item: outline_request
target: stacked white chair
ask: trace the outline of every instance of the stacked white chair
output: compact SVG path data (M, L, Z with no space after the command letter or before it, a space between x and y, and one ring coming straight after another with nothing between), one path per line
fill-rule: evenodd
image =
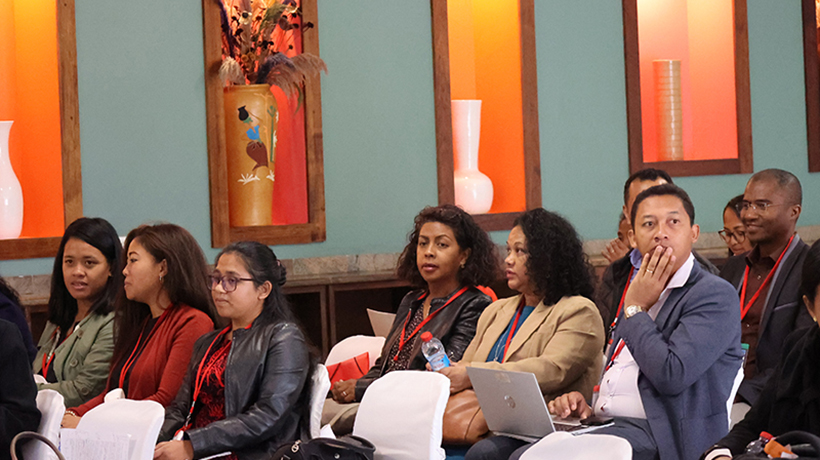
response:
M367 389L359 407L352 434L365 438L376 446L375 460L440 460L445 458L445 453L441 446L443 417L449 394L449 379L439 373L420 371L393 371L374 381Z
M41 420L37 432L47 438L56 445L59 445L59 432L63 416L65 412L64 399L62 395L54 390L45 389L39 391L36 398L37 407L41 414ZM45 444L35 440L31 440L22 447L23 459L29 459L48 460L57 459L56 454Z
M128 460L152 460L154 449L164 418L165 412L162 405L154 401L145 400L141 401L126 399L114 399L106 402L92 409L81 418L76 430L78 435L84 432L93 433L126 434L130 436Z
M632 451L630 443L622 438L610 435L597 435L592 433L578 436L565 432L554 432L537 442L521 456L519 460L587 460L591 459L600 460L632 460Z
M330 381L326 367L322 364L318 364L314 371L311 384L310 403L310 432L311 438L315 438L320 437L321 427L321 420L324 403L331 386Z
M369 352L369 366L372 367L380 355L383 346L385 341L385 337L377 337L371 336L357 335L348 337L334 345L329 353L325 363L326 366L338 363L357 356L365 352Z

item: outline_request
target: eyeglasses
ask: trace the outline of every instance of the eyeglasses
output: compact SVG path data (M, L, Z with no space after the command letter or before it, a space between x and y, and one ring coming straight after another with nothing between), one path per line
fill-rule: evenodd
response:
M224 291L228 293L236 290L237 284L242 281L253 281L253 278L244 278L224 277L220 275L213 274L209 276L210 281L209 288L211 291L219 284L221 284Z
M756 211L765 212L771 207L785 205L783 204L775 204L763 201L754 201L756 202L743 201L737 205L737 211L739 212L748 211L750 208Z
M725 242L729 243L730 239L734 238L737 243L743 243L746 238L745 231L737 231L733 232L723 229L718 232Z

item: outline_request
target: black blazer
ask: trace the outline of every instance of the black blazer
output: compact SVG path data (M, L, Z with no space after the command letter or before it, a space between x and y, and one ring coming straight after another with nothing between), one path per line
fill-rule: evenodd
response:
M306 382L310 373L310 361L308 347L300 328L291 322L267 323L258 317L249 330L241 329L235 331L224 374L225 419L213 422L205 427L187 430L187 435L192 444L196 458L201 458L230 450L243 460L269 459L279 446L299 439L308 429L308 421L303 416L309 403L309 386ZM199 363L219 331L212 331L196 341L185 379L174 402L166 410L165 420L159 435L159 441L169 440L184 423L192 401L192 389Z
M753 378L744 378L737 394L751 405L756 402L762 389L774 371L782 354L785 340L792 331L810 326L813 322L801 299L800 288L803 263L809 248L797 234L783 259L777 273L775 273L762 316L756 353L756 365L757 375ZM746 254L730 257L721 271L720 276L731 283L739 293L746 265Z
M10 443L14 436L23 431L36 431L39 425L41 415L36 405L37 388L34 382L30 364L25 346L18 327L14 324L5 320L0 320L0 348L2 355L0 362L0 421L0 460L10 459Z
M808 330L795 331L788 337L780 363L762 391L759 398L742 421L736 424L728 435L718 442L715 447L725 447L730 449L734 456L742 453L748 443L758 438L761 431L766 431L776 436L795 430L807 431L815 434L820 433L820 367L820 328L812 327Z
M492 302L491 298L474 287L470 288L456 299L421 328L418 334L428 331L442 342L451 361L459 361L475 334L478 320L485 308ZM393 344L400 338L401 332L410 311L421 307L422 301L418 298L425 292L422 290L414 290L405 295L398 308L394 322L384 344L380 357L366 374L356 382L355 395L356 401L361 401L365 391L370 384L386 372L388 363L387 357ZM426 360L421 352L421 340L416 340L413 345L411 362L408 369L421 370L426 369ZM436 307L431 307L430 315L442 307L443 302Z

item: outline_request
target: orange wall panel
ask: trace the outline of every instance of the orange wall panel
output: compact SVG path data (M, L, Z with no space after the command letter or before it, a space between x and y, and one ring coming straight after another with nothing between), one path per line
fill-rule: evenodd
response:
M11 132L10 147L12 162L21 184L24 200L24 220L21 237L61 236L65 227L62 188L62 169L56 15L56 2L43 0L16 0L14 4L16 101L14 124Z

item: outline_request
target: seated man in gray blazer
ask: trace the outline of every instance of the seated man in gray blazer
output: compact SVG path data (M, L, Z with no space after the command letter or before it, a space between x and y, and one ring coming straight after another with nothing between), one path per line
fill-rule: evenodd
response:
M699 227L694 224L694 207L686 192L674 185L666 184L647 189L638 196L632 210L633 244L645 257L638 261L618 315L599 392L590 406L579 393L569 393L549 402L550 411L560 417L595 415L614 418L614 425L594 432L622 436L633 446L633 459L694 460L709 446L728 432L727 402L742 358L740 343L739 304L735 291L727 282L705 271L694 259L691 249L699 234Z

